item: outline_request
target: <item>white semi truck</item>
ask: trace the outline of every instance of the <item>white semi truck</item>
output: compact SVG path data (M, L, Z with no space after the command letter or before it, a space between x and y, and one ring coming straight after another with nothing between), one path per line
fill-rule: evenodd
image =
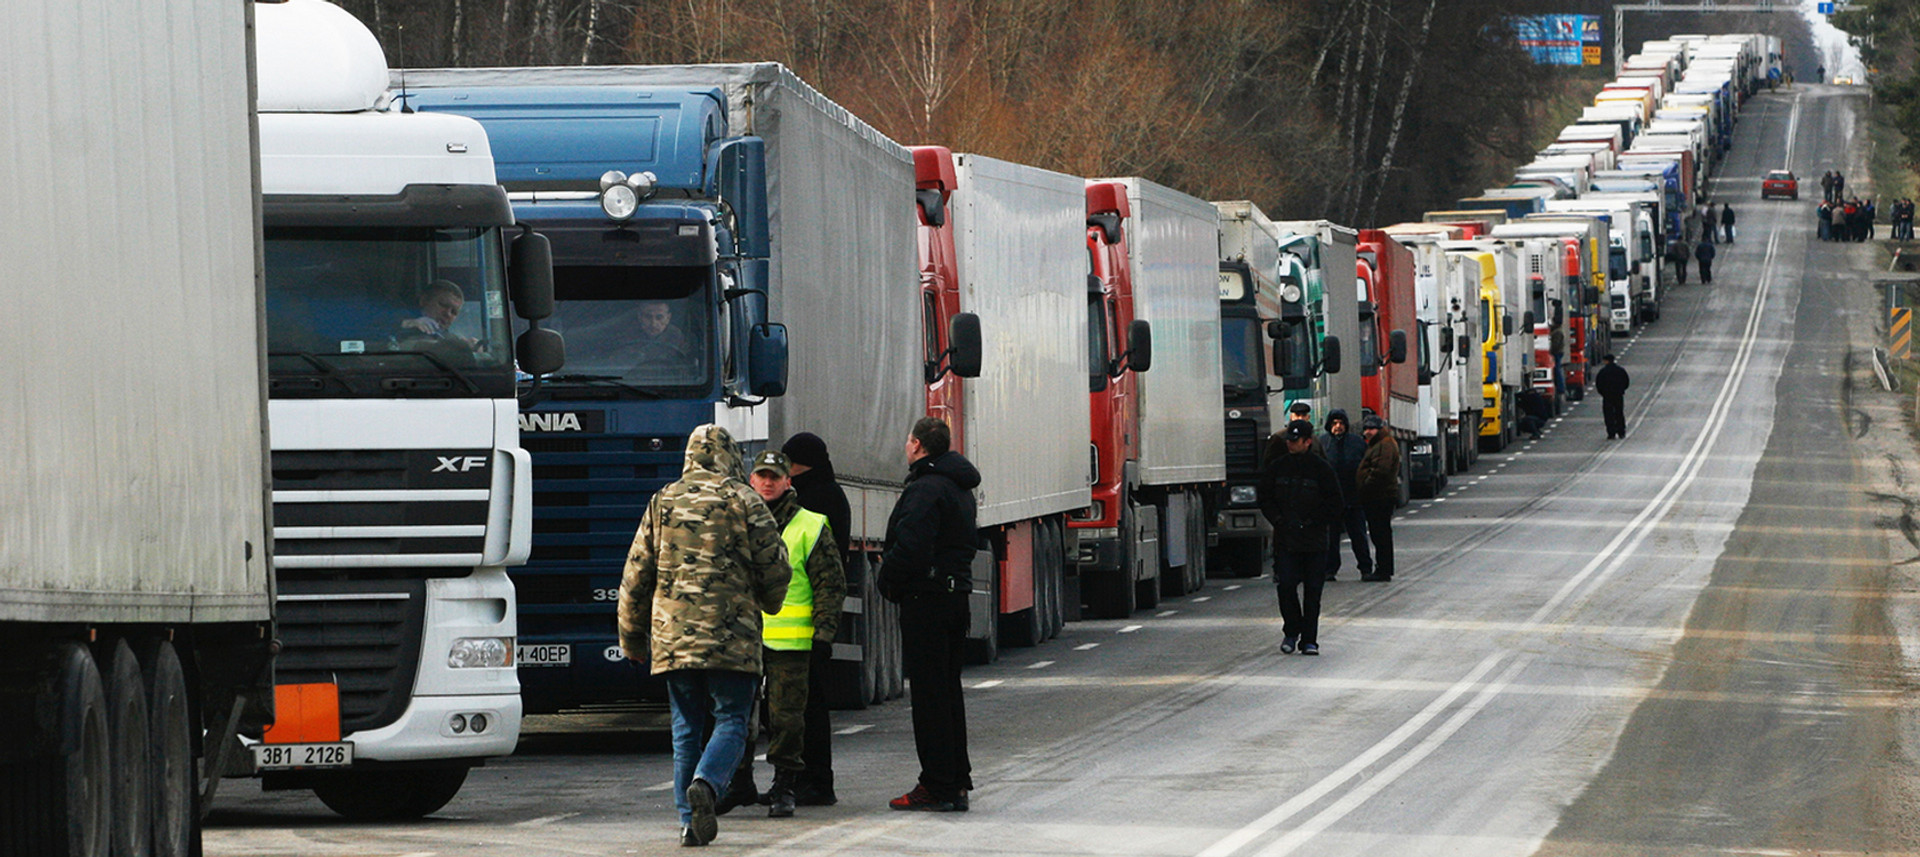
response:
M470 118L399 110L380 46L360 21L323 0L258 5L258 99L279 656L275 681L279 714L272 728L246 736L250 752L224 773L262 776L265 789L311 788L329 807L353 819L414 817L439 809L458 791L470 768L515 748L522 710L515 670L515 590L504 569L525 561L531 542L531 467L518 439L517 370L536 374L557 369L563 357L557 334L537 328L513 338L510 315L537 320L552 310L551 262L543 237L507 234L515 225L506 194L496 181L486 133Z
M0 177L10 199L0 211L0 298L18 323L0 346L10 378L0 389L0 646L0 853L21 855L198 854L200 806L210 785L195 774L204 758L229 746L221 737L271 719L273 613L261 311L249 58L252 3L194 0L165 4L166 41L137 26L100 26L127 6L87 0L23 0L0 5L0 27L19 35L0 56L0 97L9 113Z

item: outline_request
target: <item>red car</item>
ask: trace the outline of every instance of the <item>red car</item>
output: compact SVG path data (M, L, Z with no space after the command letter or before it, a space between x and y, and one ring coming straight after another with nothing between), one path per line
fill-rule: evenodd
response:
M1769 172L1763 180L1761 191L1761 199L1775 198L1798 199L1798 182L1794 174L1786 170L1777 170Z

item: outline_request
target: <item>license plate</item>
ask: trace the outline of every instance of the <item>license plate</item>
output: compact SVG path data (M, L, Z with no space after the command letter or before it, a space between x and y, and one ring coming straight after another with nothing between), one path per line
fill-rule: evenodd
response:
M354 745L350 742L333 743L293 744L256 744L251 747L254 755L255 767L262 770L348 767L352 765Z
M571 665L571 646L567 644L545 644L543 645L521 645L516 647L516 664L521 667L563 667Z

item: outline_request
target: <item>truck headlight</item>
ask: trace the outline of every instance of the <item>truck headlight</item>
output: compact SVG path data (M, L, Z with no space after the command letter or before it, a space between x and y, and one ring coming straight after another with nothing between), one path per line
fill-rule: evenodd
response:
M459 638L454 641L448 653L447 662L449 668L502 668L513 666L513 638L483 637L479 638Z
M1249 505L1257 502L1257 492L1255 486L1240 485L1229 487L1229 503L1236 505Z
M1433 451L1433 444L1426 442L1417 442L1412 445L1412 453L1416 455L1430 455Z

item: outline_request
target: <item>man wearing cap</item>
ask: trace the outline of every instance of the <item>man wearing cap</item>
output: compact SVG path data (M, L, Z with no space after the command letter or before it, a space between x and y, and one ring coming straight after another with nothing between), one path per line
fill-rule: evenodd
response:
M1314 434L1310 422L1292 421L1277 435L1284 449L1266 458L1257 487L1262 512L1273 526L1274 578L1283 622L1282 653L1319 654L1317 635L1321 596L1325 581L1324 564L1332 523L1340 519L1345 505L1338 477L1327 460L1314 452Z
M803 508L791 486L790 461L783 452L768 450L755 456L749 482L779 523L793 575L780 611L763 615L765 680L764 702L769 734L767 758L776 771L767 797L770 817L791 817L795 807L795 787L805 766L803 755L811 653L816 648L831 648L847 589L839 550L826 517ZM736 781L751 782L751 737Z
M1288 420L1308 421L1311 425L1311 406L1308 402L1297 400L1288 407Z
M1391 581L1394 571L1391 516L1400 499L1400 475L1401 459L1396 440L1379 416L1370 414L1362 418L1362 435L1368 446L1358 466L1356 480L1360 500L1367 522L1367 533L1373 547L1374 568L1372 573L1362 575L1362 581Z

